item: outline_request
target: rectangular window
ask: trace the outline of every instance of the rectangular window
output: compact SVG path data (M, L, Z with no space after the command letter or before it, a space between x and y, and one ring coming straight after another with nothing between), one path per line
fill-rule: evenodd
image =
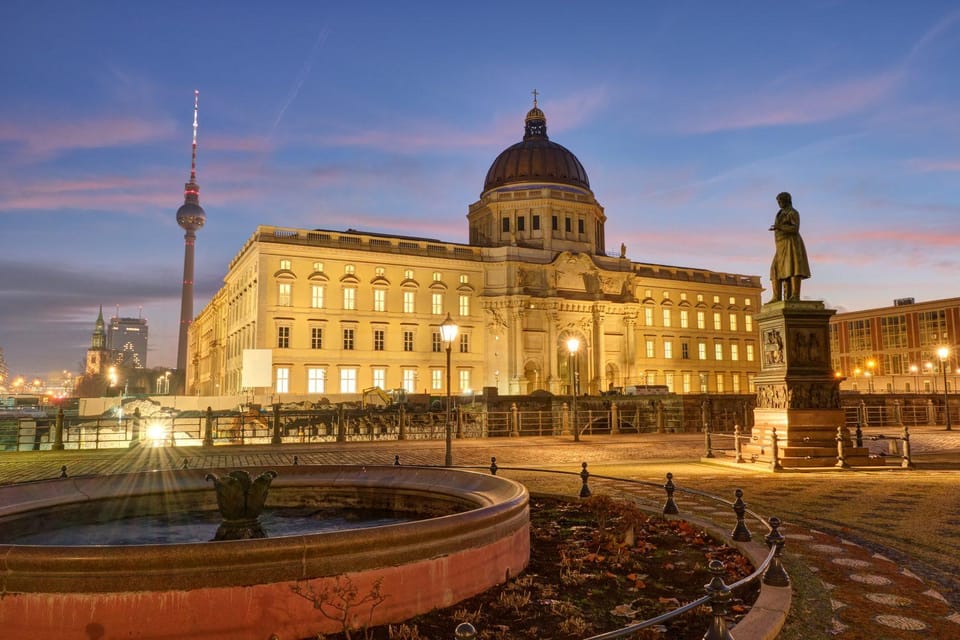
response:
M404 369L402 372L402 385L404 390L409 393L416 393L417 377L417 369Z
M275 391L278 393L289 393L289 383L290 369L285 367L278 367L275 372Z
M753 332L753 317L749 314L745 314L744 319L745 331L749 332Z
M697 329L705 329L705 313L702 311L697 311Z
M323 349L323 329L320 327L311 327L311 349Z
M278 283L278 300L277 304L280 306L291 306L292 302L292 283L281 282L283 283Z
M462 318L470 315L470 296L462 294L459 297L459 314Z
M671 309L665 307L662 311L663 327L672 327L672 318Z
M525 231L525 217L523 216L518 216L516 224L517 224L517 231Z
M469 334L464 333L460 335L460 342L459 347L460 353L470 353L470 347Z
M690 393L691 389L691 373L682 373L682 389L684 393Z
M664 359L672 359L673 355L672 354L672 341L668 340L664 340Z
M382 289L374 289L373 310L376 312L386 312L386 290Z
M578 219L578 233L581 235L585 233L584 219Z
M566 217L565 220L565 230L568 234L572 232L572 221L570 217Z
M681 343L681 358L685 360L689 359L689 344L685 342Z
M722 320L720 312L713 312L713 320L714 330L718 331L722 331Z
M723 360L723 347L722 343L718 342L715 345L715 360L719 361Z
M343 350L354 350L355 346L355 330L352 328L343 328Z
M716 373L716 384L718 393L725 393L725 377L723 373Z
M699 373L699 379L700 393L708 393L709 391L708 383L709 379L709 373Z
M732 389L733 393L740 393L740 374L736 373L731 374Z
M406 352L410 352L414 351L414 332L406 329L403 333L403 350Z
M403 292L403 312L408 314L415 313L415 299L416 291L407 290Z
M737 361L739 358L739 348L738 344L734 343L730 345L730 357L731 361Z
M698 360L706 360L707 358L706 348L707 346L705 342L698 342Z
M754 361L754 344L745 344L746 356L746 361L750 362Z
M323 308L324 302L324 291L325 287L321 285L311 285L311 307L317 309Z
M907 347L907 339L906 318L902 315L898 316L880 317L881 344L883 349L898 349Z
M372 369L372 385L377 388L384 389L386 388L386 369L377 367Z
M431 386L432 390L437 391L441 391L443 388L444 370L438 369L432 369L431 372Z
M356 288L352 287L345 287L343 290L343 310L356 310Z
M374 329L373 334L373 351L385 351L385 329Z
M434 331L432 334L432 352L439 353L443 351L442 340L442 334L438 331Z
M664 376L665 378L665 383L667 387L669 392L674 393L674 372L665 372Z
M685 310L680 310L680 328L688 328L689 324L689 311Z
M340 370L340 393L357 393L357 368L344 368Z
M737 331L738 329L737 315L734 313L729 313L729 327L730 331Z
M558 217L559 216L553 215L552 218L552 229L553 231L557 231L559 230Z
M287 270L287 271L291 270L291 261L288 259L281 259L279 263L279 266L280 270Z
M443 293L431 293L431 313L434 315L441 315L443 312Z
M857 320L849 321L847 326L849 350L864 352L872 351L872 345L870 329L870 319Z
M308 393L325 393L325 381L326 373L325 369L319 368L307 368L308 388Z
M509 232L510 230L510 221L508 217L503 217L502 220L502 231L505 232Z
M654 358L655 354L654 341L649 339L645 342L646 354L646 358Z
M532 230L535 231L539 231L540 229L540 215L533 215L532 218Z
M653 309L650 307L644 307L644 318L645 326L653 326Z
M289 348L290 344L290 332L291 328L288 326L279 326L277 334L277 348Z
M459 391L463 392L471 389L471 372L468 370L461 370L458 372L459 386Z

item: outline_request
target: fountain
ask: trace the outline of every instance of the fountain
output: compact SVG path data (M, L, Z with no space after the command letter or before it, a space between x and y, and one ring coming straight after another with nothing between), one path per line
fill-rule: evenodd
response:
M5 638L96 637L263 640L273 635L285 640L338 632L350 627L402 621L434 608L449 606L504 581L524 568L529 560L528 494L521 484L491 475L434 468L299 466L251 470L256 478L236 472L214 477L233 497L223 512L224 521L256 521L254 510L270 488L270 506L359 508L415 514L424 520L327 532L189 543L116 545L48 545L0 544L0 624ZM207 473L185 469L99 477L78 477L0 487L0 531L44 530L65 517L108 521L133 515L215 508ZM359 598L339 621L321 615L324 604L354 594ZM244 497L242 486L258 487Z
M206 475L204 479L213 481L216 491L218 508L223 520L215 533L214 541L264 538L268 536L259 521L259 517L264 507L268 489L278 472L272 470L261 473L254 481L246 470L234 470L223 476L218 476L211 473Z

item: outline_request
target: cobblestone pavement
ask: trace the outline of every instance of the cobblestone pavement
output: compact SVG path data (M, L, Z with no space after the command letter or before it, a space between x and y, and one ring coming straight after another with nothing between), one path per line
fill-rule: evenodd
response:
M600 485L604 474L662 483L667 470L675 474L678 486L701 490L732 500L732 488L742 486L757 504L775 504L794 492L808 492L823 500L824 514L835 500L870 500L871 492L883 478L908 478L911 485L960 476L960 431L946 432L941 428L922 427L911 430L911 445L920 470L916 472L890 471L852 472L823 471L771 474L755 468L741 469L701 463L705 442L702 434L650 434L584 437L580 444L567 437L521 438L453 441L454 462L457 466L488 468L493 457L506 475L514 468L544 468L577 472L585 461ZM818 527L817 517L804 517L802 525L784 517L787 552L799 558L820 580L834 610L832 628L811 631L805 638L838 638L842 640L921 638L960 638L960 603L955 583L947 586L920 570L908 555L883 548L858 542L855 530L844 531L843 524L827 519ZM0 453L0 485L57 478L65 466L67 475L112 474L145 470L182 468L229 468L297 464L393 464L396 455L402 465L441 465L444 459L443 441L394 441L201 448L148 448L87 451ZM686 506L678 492L680 508L729 528L736 522L729 508L692 499ZM954 501L945 517L945 545L960 542L960 514ZM871 435L900 435L897 429L866 429L864 439L874 452L887 450L888 443ZM656 486L645 490L651 503L659 500ZM856 479L837 490L838 478ZM891 505L877 505L889 518ZM571 475L571 488L579 488L579 479Z

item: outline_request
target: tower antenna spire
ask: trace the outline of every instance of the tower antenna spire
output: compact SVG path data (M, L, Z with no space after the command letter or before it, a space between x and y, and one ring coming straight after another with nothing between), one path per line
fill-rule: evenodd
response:
M194 118L193 123L192 152L190 182L196 182L196 166L197 144L198 118L198 110L199 90L195 90Z

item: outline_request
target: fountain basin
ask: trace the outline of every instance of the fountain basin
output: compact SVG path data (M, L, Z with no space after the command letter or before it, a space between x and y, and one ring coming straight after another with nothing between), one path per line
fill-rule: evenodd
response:
M502 582L523 569L529 560L529 510L526 488L512 481L484 474L432 468L317 466L271 467L280 473L271 487L268 503L286 505L319 504L419 512L432 517L414 522L362 529L239 541L123 546L36 546L0 544L0 622L6 638L220 638L264 640L274 634L281 640L293 640L342 630L343 623L357 626L399 622L438 607L446 607ZM81 477L0 488L0 528L28 519L55 518L58 508L82 504L96 510L130 497L159 509L217 502L204 477L208 470L181 470L85 478ZM338 578L342 587L347 578L360 599L378 585L385 598L377 607L355 606L346 620L330 620L307 595L334 591Z

